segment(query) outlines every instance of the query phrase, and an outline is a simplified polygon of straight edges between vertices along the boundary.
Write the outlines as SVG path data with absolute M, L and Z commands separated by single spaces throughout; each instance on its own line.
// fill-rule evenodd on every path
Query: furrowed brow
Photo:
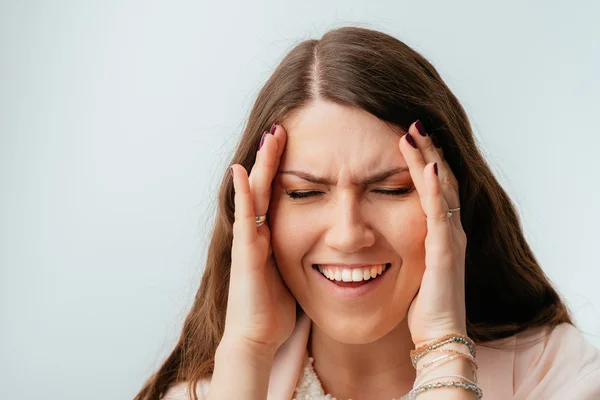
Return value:
M 291 170 L 285 170 L 277 172 L 280 174 L 294 175 L 302 179 L 313 183 L 325 185 L 334 185 L 335 183 L 333 180 L 326 177 L 319 177 L 311 174 L 307 172 Z M 377 173 L 362 180 L 356 183 L 359 184 L 371 184 L 378 183 L 396 174 L 403 172 L 408 171 L 408 167 L 400 167 L 390 170 L 378 173 Z

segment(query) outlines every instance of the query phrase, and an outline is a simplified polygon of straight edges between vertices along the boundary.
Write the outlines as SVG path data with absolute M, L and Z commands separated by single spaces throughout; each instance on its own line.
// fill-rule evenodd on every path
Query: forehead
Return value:
M 398 146 L 400 135 L 404 133 L 401 128 L 390 125 L 363 110 L 323 101 L 317 101 L 295 112 L 283 121 L 288 136 L 285 150 L 282 160 L 282 166 L 289 167 L 297 163 L 307 163 L 323 167 L 332 167 L 341 163 L 352 169 L 353 166 L 364 168 L 375 168 L 382 164 L 389 166 L 397 166 L 406 165 Z

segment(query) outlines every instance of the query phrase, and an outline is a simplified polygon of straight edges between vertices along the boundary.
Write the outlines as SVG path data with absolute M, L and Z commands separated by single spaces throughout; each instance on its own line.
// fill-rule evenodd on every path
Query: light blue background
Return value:
M 430 59 L 467 110 L 483 150 L 518 207 L 528 239 L 547 274 L 566 297 L 578 323 L 597 346 L 600 341 L 600 297 L 598 156 L 600 96 L 600 6 L 594 1 L 496 2 L 466 1 L 241 1 L 235 2 L 177 1 L 4 1 L 0 5 L 0 377 L 3 398 L 80 400 L 130 399 L 173 347 L 200 280 L 217 181 L 225 168 L 257 92 L 284 54 L 302 39 L 318 38 L 328 29 L 349 24 L 379 29 L 398 37 Z

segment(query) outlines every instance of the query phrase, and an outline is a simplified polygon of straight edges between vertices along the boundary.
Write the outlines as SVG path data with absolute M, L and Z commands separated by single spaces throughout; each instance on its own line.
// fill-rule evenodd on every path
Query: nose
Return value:
M 373 245 L 375 241 L 375 235 L 371 226 L 372 221 L 366 219 L 361 208 L 360 199 L 356 199 L 352 194 L 346 194 L 339 198 L 336 202 L 331 204 L 328 210 L 329 220 L 329 227 L 325 235 L 325 243 L 329 246 L 341 252 L 348 253 L 352 253 Z

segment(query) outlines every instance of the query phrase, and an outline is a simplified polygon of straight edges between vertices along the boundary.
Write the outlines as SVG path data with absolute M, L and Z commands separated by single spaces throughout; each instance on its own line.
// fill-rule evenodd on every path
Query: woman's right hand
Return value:
M 244 167 L 235 163 L 231 168 L 235 192 L 235 221 L 233 225 L 233 233 L 232 260 L 225 328 L 222 342 L 235 347 L 241 346 L 254 352 L 272 355 L 293 331 L 296 319 L 296 301 L 281 278 L 273 257 L 268 221 L 256 228 L 255 216 L 267 214 L 271 193 L 272 182 L 277 171 L 286 141 L 286 133 L 283 127 L 278 125 L 272 134 L 265 132 L 249 178 Z

